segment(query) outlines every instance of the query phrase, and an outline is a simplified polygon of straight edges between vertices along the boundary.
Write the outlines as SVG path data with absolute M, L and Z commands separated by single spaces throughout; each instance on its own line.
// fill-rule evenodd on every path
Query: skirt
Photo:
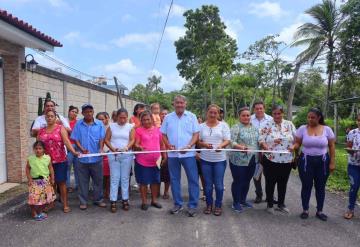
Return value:
M 155 184 L 159 184 L 160 182 L 160 171 L 157 166 L 149 167 L 147 167 L 143 166 L 135 161 L 135 174 L 136 182 L 139 184 L 144 185 Z
M 66 160 L 65 162 L 57 163 L 53 163 L 54 175 L 56 184 L 57 183 L 66 182 L 67 180 L 67 175 L 68 165 Z
M 103 176 L 110 176 L 109 160 L 107 155 L 103 156 Z
M 168 183 L 170 182 L 170 176 L 168 167 L 168 163 L 164 164 L 162 167 L 161 165 L 160 174 L 160 178 L 161 182 Z
M 33 180 L 32 184 L 29 187 L 29 191 L 28 204 L 31 205 L 40 206 L 48 204 L 54 201 L 55 201 L 56 197 L 54 190 L 48 178 L 42 178 L 44 179 L 39 179 Z

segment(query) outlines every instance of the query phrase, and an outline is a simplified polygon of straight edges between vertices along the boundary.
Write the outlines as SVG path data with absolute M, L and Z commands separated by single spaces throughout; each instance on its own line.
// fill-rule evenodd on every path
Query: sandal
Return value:
M 147 204 L 141 204 L 141 209 L 145 211 L 148 210 L 149 205 Z
M 344 218 L 348 220 L 352 219 L 354 216 L 354 211 L 353 210 L 349 210 L 344 214 Z
M 115 213 L 117 210 L 116 202 L 111 202 L 110 209 L 112 213 Z
M 166 199 L 164 200 L 169 199 L 169 195 L 168 194 L 164 194 L 163 197 L 163 199 Z
M 63 210 L 64 213 L 69 213 L 71 210 L 71 208 L 69 207 L 64 207 Z
M 222 213 L 222 209 L 220 207 L 216 207 L 214 211 L 214 215 L 216 216 L 220 216 Z
M 309 215 L 309 213 L 305 211 L 301 213 L 300 216 L 301 219 L 308 219 Z
M 211 214 L 212 210 L 212 205 L 207 205 L 203 212 L 205 214 Z
M 122 208 L 124 211 L 128 211 L 129 209 L 129 205 L 128 200 L 124 200 L 126 201 L 122 201 Z
M 161 209 L 162 207 L 163 206 L 159 203 L 155 202 L 151 202 L 151 206 L 152 206 L 156 208 Z

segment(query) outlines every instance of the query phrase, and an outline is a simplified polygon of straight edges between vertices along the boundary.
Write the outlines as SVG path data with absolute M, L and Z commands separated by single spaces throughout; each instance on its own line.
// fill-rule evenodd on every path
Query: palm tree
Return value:
M 315 23 L 306 23 L 300 26 L 294 36 L 295 41 L 291 46 L 308 45 L 308 47 L 298 55 L 296 60 L 301 61 L 307 61 L 311 63 L 311 67 L 319 58 L 325 58 L 327 69 L 327 89 L 326 102 L 324 112 L 327 115 L 329 104 L 329 100 L 334 73 L 334 68 L 335 62 L 334 51 L 343 20 L 343 16 L 338 8 L 337 8 L 335 0 L 323 0 L 323 2 L 312 7 L 304 12 L 314 18 Z

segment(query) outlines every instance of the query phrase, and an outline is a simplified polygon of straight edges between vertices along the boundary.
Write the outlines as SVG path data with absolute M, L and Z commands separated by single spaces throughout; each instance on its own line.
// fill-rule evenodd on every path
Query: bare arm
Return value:
M 25 172 L 26 170 L 26 176 L 28 180 L 28 184 L 29 186 L 31 185 L 33 180 L 32 179 L 31 175 L 30 174 L 30 170 L 31 168 L 28 161 L 27 162 L 26 167 Z
M 333 140 L 329 140 L 328 144 L 330 156 L 330 167 L 329 167 L 331 174 L 335 169 L 335 139 Z
M 39 130 L 40 129 L 32 129 L 31 132 L 31 136 L 33 137 L 37 137 Z
M 169 143 L 169 142 L 168 138 L 166 134 L 162 134 L 162 139 L 166 149 L 172 150 L 176 148 L 175 147 Z
M 75 143 L 80 150 L 83 154 L 87 154 L 90 152 L 88 150 L 83 147 L 82 146 L 78 140 L 75 140 Z
M 71 144 L 69 139 L 68 137 L 68 133 L 62 125 L 61 130 L 61 136 L 64 143 L 68 150 L 75 155 L 79 155 L 78 154 Z
M 48 167 L 50 172 L 50 180 L 51 184 L 55 184 L 54 173 L 53 167 L 51 162 L 50 162 Z
M 129 141 L 129 142 L 126 148 L 128 150 L 130 149 L 134 146 L 135 142 L 135 130 L 133 127 L 130 132 Z
M 110 141 L 111 139 L 112 133 L 110 128 L 111 127 L 107 128 L 104 143 L 105 141 L 105 143 L 110 150 L 110 151 L 115 152 L 118 150 L 112 146 Z

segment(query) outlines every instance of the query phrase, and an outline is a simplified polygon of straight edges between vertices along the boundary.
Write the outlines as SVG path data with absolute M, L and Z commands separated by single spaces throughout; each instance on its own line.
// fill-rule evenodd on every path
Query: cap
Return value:
M 90 104 L 86 104 L 82 105 L 82 111 L 84 111 L 84 110 L 89 108 L 90 109 L 94 109 L 92 105 Z

